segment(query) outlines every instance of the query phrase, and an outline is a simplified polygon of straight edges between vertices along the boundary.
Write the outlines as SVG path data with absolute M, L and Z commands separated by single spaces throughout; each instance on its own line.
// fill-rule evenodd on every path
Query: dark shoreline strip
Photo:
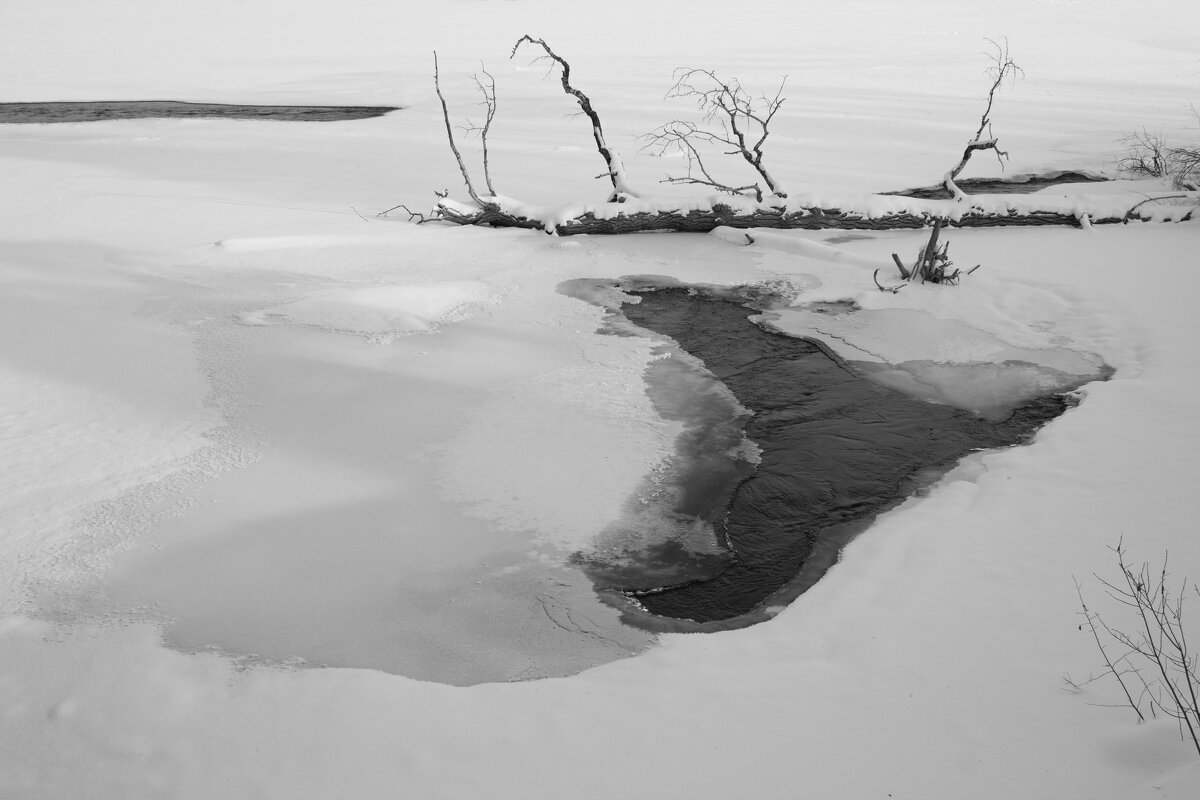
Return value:
M 790 601 L 832 564 L 840 547 L 882 513 L 911 496 L 922 474 L 949 468 L 972 451 L 1019 444 L 1069 406 L 1064 396 L 1044 397 L 1021 406 L 1004 422 L 992 423 L 959 409 L 917 401 L 865 379 L 816 342 L 764 330 L 747 319 L 754 312 L 740 302 L 692 288 L 629 292 L 641 297 L 641 303 L 623 305 L 622 312 L 634 324 L 667 336 L 700 360 L 753 414 L 746 421 L 745 434 L 763 450 L 757 470 L 736 487 L 717 526 L 719 535 L 728 545 L 732 558 L 719 572 L 675 586 L 627 585 L 621 588 L 652 615 L 737 628 L 765 619 L 764 606 Z M 630 623 L 662 629 L 661 623 L 632 616 Z M 824 564 L 808 564 L 815 552 Z
M 0 124 L 38 124 L 155 118 L 213 118 L 259 120 L 320 122 L 364 119 L 381 116 L 399 108 L 390 106 L 312 106 L 290 105 L 248 105 L 175 101 L 55 101 L 51 102 L 18 102 L 0 103 Z

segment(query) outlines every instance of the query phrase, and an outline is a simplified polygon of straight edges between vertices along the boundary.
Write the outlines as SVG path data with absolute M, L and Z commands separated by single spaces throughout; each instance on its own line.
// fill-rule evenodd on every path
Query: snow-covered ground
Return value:
M 1170 555 L 1175 575 L 1200 577 L 1194 454 L 1200 448 L 1199 223 L 1040 230 L 949 231 L 956 261 L 984 266 L 956 287 L 877 292 L 870 273 L 918 247 L 920 231 L 841 238 L 836 232 L 769 234 L 747 247 L 741 233 L 594 238 L 410 224 L 373 214 L 401 202 L 424 210 L 438 188 L 464 196 L 430 84 L 433 48 L 454 117 L 479 116 L 470 75 L 482 62 L 496 76 L 501 106 L 490 145 L 498 191 L 540 206 L 600 200 L 605 188 L 587 127 L 542 65 L 507 55 L 521 33 L 544 37 L 571 62 L 635 182 L 655 192 L 665 164 L 638 153 L 638 135 L 691 110 L 662 99 L 676 65 L 713 67 L 767 91 L 788 73 L 788 97 L 767 154 L 794 192 L 844 194 L 934 184 L 974 131 L 986 86 L 984 37 L 1006 37 L 1026 76 L 1000 95 L 993 120 L 1013 173 L 1049 168 L 1112 169 L 1122 136 L 1141 127 L 1183 138 L 1200 71 L 1200 12 L 1187 0 L 771 3 L 742 8 L 709 2 L 357 1 L 0 2 L 0 101 L 128 99 L 405 105 L 385 118 L 335 123 L 146 120 L 0 129 L 0 684 L 0 798 L 652 797 L 1194 798 L 1200 790 L 1199 761 L 1169 721 L 1138 724 L 1107 681 L 1067 692 L 1101 664 L 1080 622 L 1073 578 L 1115 619 L 1091 574 L 1112 575 L 1119 537 L 1138 561 Z M 565 560 L 626 515 L 671 451 L 680 423 L 657 416 L 642 382 L 655 342 L 598 333 L 603 310 L 557 292 L 561 281 L 637 274 L 716 284 L 773 281 L 808 301 L 854 300 L 883 320 L 935 320 L 902 348 L 886 325 L 856 335 L 897 362 L 956 359 L 941 331 L 960 333 L 957 352 L 1039 350 L 1055 365 L 1094 354 L 1117 371 L 1026 447 L 972 457 L 931 491 L 882 517 L 819 584 L 767 624 L 722 634 L 648 636 L 622 627 Z M 302 670 L 289 657 L 335 666 Z M 996 171 L 981 157 L 969 174 Z

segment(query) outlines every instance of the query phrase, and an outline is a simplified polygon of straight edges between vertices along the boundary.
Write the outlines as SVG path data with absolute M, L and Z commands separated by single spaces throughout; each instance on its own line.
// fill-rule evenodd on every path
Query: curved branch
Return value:
M 607 175 L 611 181 L 614 189 L 613 196 L 619 200 L 623 196 L 638 197 L 637 193 L 630 187 L 620 158 L 606 143 L 600 118 L 587 95 L 570 84 L 570 64 L 552 50 L 543 39 L 535 39 L 525 33 L 513 46 L 510 58 L 515 57 L 518 48 L 525 42 L 541 47 L 547 56 L 561 67 L 561 82 L 564 92 L 574 97 L 578 103 L 582 111 L 591 121 L 595 144 L 607 167 Z
M 988 91 L 986 106 L 981 116 L 979 126 L 973 138 L 966 146 L 958 164 L 944 175 L 943 184 L 952 197 L 961 200 L 967 196 L 954 182 L 974 153 L 983 150 L 994 150 L 1002 170 L 1008 153 L 999 148 L 996 137 L 992 134 L 990 115 L 992 111 L 996 94 L 1006 80 L 1013 79 L 1025 73 L 1010 57 L 1006 38 L 1002 44 L 988 38 L 994 52 L 992 56 L 994 63 L 986 72 L 994 79 Z M 988 133 L 987 139 L 983 136 L 985 129 Z

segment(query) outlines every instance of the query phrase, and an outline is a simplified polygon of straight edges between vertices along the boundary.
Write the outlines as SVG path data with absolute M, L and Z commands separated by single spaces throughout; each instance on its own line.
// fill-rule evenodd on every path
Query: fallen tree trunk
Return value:
M 1085 217 L 1086 222 L 1072 214 L 1050 211 L 1028 211 L 1001 213 L 971 209 L 956 215 L 904 212 L 872 216 L 836 208 L 805 208 L 794 210 L 759 208 L 749 213 L 716 203 L 709 209 L 691 210 L 661 210 L 599 215 L 590 211 L 571 218 L 549 222 L 490 206 L 474 212 L 440 203 L 434 212 L 434 218 L 461 225 L 536 229 L 562 236 L 581 234 L 622 234 L 652 232 L 684 232 L 707 233 L 719 227 L 743 228 L 885 230 L 918 229 L 931 225 L 938 220 L 950 227 L 1068 226 L 1073 227 L 1134 221 L 1152 221 L 1156 218 L 1135 210 L 1124 216 Z M 1190 211 L 1178 221 L 1191 218 Z

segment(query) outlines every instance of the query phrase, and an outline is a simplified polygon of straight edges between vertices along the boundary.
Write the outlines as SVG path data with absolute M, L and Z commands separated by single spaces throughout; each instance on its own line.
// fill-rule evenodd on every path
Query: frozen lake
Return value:
M 758 310 L 712 296 L 691 322 L 687 307 L 657 306 L 684 290 L 643 291 L 654 282 L 634 279 L 625 312 L 641 329 L 598 320 L 589 337 L 629 349 L 656 347 L 643 390 L 665 424 L 681 426 L 671 455 L 647 473 L 619 476 L 636 486 L 618 516 L 596 519 L 594 534 L 571 545 L 542 536 L 538 530 L 473 512 L 448 476 L 460 459 L 463 424 L 484 414 L 500 386 L 518 403 L 531 378 L 563 360 L 555 329 L 525 326 L 489 283 L 464 281 L 323 291 L 304 299 L 247 311 L 221 304 L 194 326 L 215 392 L 209 401 L 233 418 L 219 446 L 255 453 L 248 463 L 213 476 L 152 509 L 145 544 L 121 555 L 99 584 L 82 593 L 87 603 L 163 622 L 166 642 L 184 651 L 213 651 L 249 663 L 368 668 L 457 685 L 566 675 L 649 648 L 656 630 L 688 629 L 687 619 L 722 629 L 768 619 L 826 569 L 850 535 L 965 452 L 1018 441 L 1056 411 L 1008 427 L 972 420 L 977 413 L 1001 422 L 1020 404 L 1101 377 L 1096 361 L 1066 348 L 1023 351 L 967 326 L 909 312 L 768 309 L 766 332 L 748 321 Z M 879 350 L 855 383 L 818 349 L 775 332 L 784 326 L 822 336 L 852 355 Z M 778 405 L 801 417 L 830 414 L 850 425 L 843 431 L 817 425 L 793 435 L 770 427 Z M 717 370 L 645 329 L 671 332 Z M 770 363 L 754 341 L 793 342 Z M 938 447 L 928 450 L 925 425 L 960 422 L 934 436 Z M 554 425 L 540 418 L 526 433 L 535 441 Z M 580 298 L 612 290 L 575 281 Z M 833 370 L 798 368 L 803 353 Z M 890 365 L 883 340 L 904 351 Z M 845 390 L 860 383 L 867 394 L 848 401 Z M 868 465 L 896 460 L 880 478 Z M 638 607 L 618 598 L 635 589 Z M 488 416 L 499 427 L 523 422 Z M 751 372 L 730 366 L 750 358 Z M 934 359 L 907 358 L 925 350 Z
M 865 193 L 935 185 L 975 130 L 986 98 L 989 40 L 1005 38 L 1025 75 L 997 94 L 993 130 L 1010 161 L 976 155 L 962 179 L 1075 171 L 1115 177 L 1124 137 L 1143 130 L 1195 143 L 1197 6 L 1188 0 L 960 1 L 773 3 L 741 13 L 707 0 L 609 1 L 600 17 L 548 0 L 453 3 L 114 0 L 4 4 L 1 101 L 182 99 L 253 106 L 404 106 L 380 117 L 313 124 L 179 117 L 0 126 L 0 289 L 0 795 L 32 800 L 166 798 L 598 800 L 632 792 L 657 797 L 853 797 L 1004 800 L 1029 796 L 1193 800 L 1200 769 L 1171 719 L 1138 723 L 1103 667 L 1081 622 L 1073 577 L 1114 622 L 1127 622 L 1091 576 L 1114 577 L 1110 546 L 1122 538 L 1138 562 L 1169 554 L 1176 575 L 1200 575 L 1194 454 L 1200 448 L 1197 223 L 948 231 L 956 263 L 984 266 L 956 286 L 877 291 L 872 272 L 897 280 L 890 254 L 912 259 L 922 232 L 771 232 L 563 239 L 526 232 L 409 224 L 397 204 L 427 212 L 439 193 L 466 200 L 431 76 L 436 48 L 452 127 L 481 119 L 475 73 L 493 74 L 501 106 L 488 143 L 496 191 L 555 215 L 600 207 L 608 189 L 587 122 L 546 65 L 510 48 L 525 33 L 554 45 L 603 118 L 608 143 L 647 202 L 702 202 L 703 188 L 659 184 L 687 165 L 641 151 L 641 135 L 671 120 L 698 121 L 692 103 L 664 97 L 677 67 L 710 68 L 768 95 L 788 76 L 765 156 L 793 200 L 854 209 Z M 987 406 L 998 416 L 1011 383 L 1038 394 L 1067 376 L 1114 369 L 1026 446 L 976 453 L 853 538 L 820 581 L 766 623 L 710 635 L 628 633 L 596 598 L 575 554 L 619 552 L 647 530 L 684 543 L 692 576 L 720 566 L 713 526 L 661 512 L 678 499 L 698 515 L 714 507 L 679 455 L 721 451 L 738 470 L 760 456 L 728 391 L 662 338 L 609 335 L 607 311 L 556 291 L 566 280 L 666 274 L 687 285 L 755 287 L 790 299 L 756 322 L 820 341 L 878 381 L 945 408 Z M 1166 187 L 1161 180 L 1052 184 L 1013 202 L 1125 208 Z M 753 181 L 741 162 L 706 161 L 719 181 Z M 481 141 L 464 133 L 458 144 L 478 183 Z M 846 770 L 847 751 L 871 766 Z

